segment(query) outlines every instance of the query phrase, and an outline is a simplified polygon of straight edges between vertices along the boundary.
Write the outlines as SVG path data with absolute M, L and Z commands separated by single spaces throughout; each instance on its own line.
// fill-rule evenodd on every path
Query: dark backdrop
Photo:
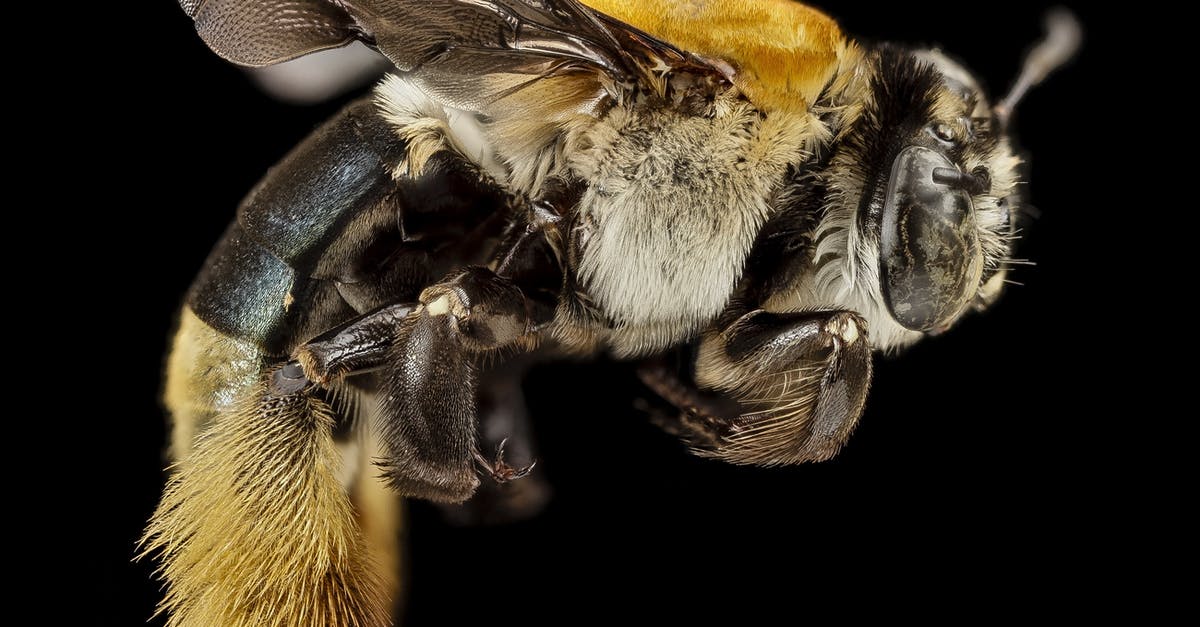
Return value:
M 1095 127 L 1078 114 L 1100 102 L 1101 56 L 1110 48 L 1104 16 L 1078 7 L 1090 37 L 1079 60 L 1026 98 L 1015 124 L 1029 167 L 1028 197 L 1042 215 L 1030 225 L 1017 253 L 1038 263 L 1012 275 L 1019 282 L 992 311 L 894 358 L 877 358 L 875 383 L 861 425 L 840 457 L 824 464 L 782 469 L 739 468 L 694 458 L 632 410 L 633 379 L 612 364 L 573 363 L 535 370 L 527 388 L 541 449 L 540 471 L 553 483 L 556 497 L 543 516 L 531 522 L 494 528 L 450 528 L 426 503 L 411 504 L 409 523 L 410 625 L 430 625 L 442 620 L 525 625 L 634 614 L 632 600 L 657 616 L 734 611 L 746 625 L 764 614 L 802 620 L 809 608 L 839 609 L 842 595 L 859 589 L 865 606 L 883 602 L 881 591 L 902 591 L 904 600 L 888 599 L 883 609 L 918 610 L 956 598 L 993 613 L 1031 599 L 1057 597 L 1063 579 L 1104 560 L 1103 553 L 1078 537 L 1093 521 L 1081 512 L 1110 486 L 1095 453 L 1095 433 L 1110 428 L 1092 398 L 1106 394 L 1105 383 L 1090 377 L 1104 366 L 1103 353 L 1091 348 L 1108 296 L 1103 281 L 1109 262 L 1097 261 L 1093 247 L 1120 207 L 1097 187 L 1110 176 L 1098 158 L 1102 146 Z M 272 101 L 204 47 L 174 2 L 157 0 L 137 9 L 138 33 L 98 56 L 117 55 L 109 90 L 99 90 L 98 141 L 121 147 L 129 157 L 90 153 L 104 176 L 94 185 L 112 207 L 86 215 L 78 228 L 99 247 L 105 270 L 80 290 L 101 293 L 105 323 L 121 340 L 92 382 L 117 411 L 94 427 L 106 450 L 86 511 L 73 508 L 95 532 L 87 565 L 98 574 L 101 624 L 134 625 L 148 619 L 158 594 L 150 562 L 131 563 L 135 540 L 162 487 L 164 427 L 158 400 L 161 359 L 182 294 L 244 194 L 267 169 L 339 104 L 297 108 Z M 820 2 L 851 33 L 865 38 L 940 44 L 979 72 L 994 93 L 1006 90 L 1025 48 L 1040 35 L 1041 3 L 867 3 Z

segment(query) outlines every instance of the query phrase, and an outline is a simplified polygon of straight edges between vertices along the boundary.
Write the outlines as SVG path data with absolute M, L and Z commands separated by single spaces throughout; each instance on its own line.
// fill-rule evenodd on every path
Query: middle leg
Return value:
M 483 266 L 469 266 L 421 292 L 418 303 L 386 306 L 338 329 L 326 333 L 297 350 L 294 356 L 307 379 L 324 384 L 356 372 L 381 368 L 379 409 L 373 430 L 381 436 L 386 452 L 379 464 L 387 484 L 402 495 L 458 504 L 473 495 L 479 484 L 475 466 L 480 457 L 477 443 L 478 362 L 484 354 L 533 347 L 536 330 L 552 318 L 561 277 L 558 260 L 546 236 L 556 230 L 557 214 L 547 203 L 533 203 L 527 218 L 496 257 L 499 273 Z M 522 475 L 497 458 L 488 469 L 494 477 Z

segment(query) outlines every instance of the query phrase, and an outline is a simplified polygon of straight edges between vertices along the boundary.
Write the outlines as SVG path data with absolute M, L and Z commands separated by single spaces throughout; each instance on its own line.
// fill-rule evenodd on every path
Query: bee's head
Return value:
M 905 49 L 884 45 L 868 55 L 870 65 L 856 106 L 849 107 L 824 176 L 830 202 L 817 237 L 815 286 L 823 297 L 864 313 L 871 324 L 873 341 L 882 348 L 894 348 L 947 329 L 970 308 L 984 308 L 996 300 L 1004 284 L 1017 229 L 1019 162 L 1006 133 L 1008 117 L 1028 83 L 1030 61 L 1014 93 L 997 104 L 990 101 L 975 78 L 965 68 L 938 51 Z
M 870 147 L 877 169 L 862 197 L 857 211 L 858 225 L 877 246 L 880 293 L 892 318 L 905 329 L 925 333 L 946 330 L 970 305 L 986 306 L 999 295 L 1016 234 L 1013 217 L 1017 205 L 1018 159 L 1008 141 L 1002 123 L 976 81 L 965 69 L 937 51 L 904 52 L 883 50 L 874 89 L 875 102 L 884 107 L 895 107 L 895 94 L 908 92 L 907 114 L 870 116 L 861 131 L 891 138 L 887 145 Z

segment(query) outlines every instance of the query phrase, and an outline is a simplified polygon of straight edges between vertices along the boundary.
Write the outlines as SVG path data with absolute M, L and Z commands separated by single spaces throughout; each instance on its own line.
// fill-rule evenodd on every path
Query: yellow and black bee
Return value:
M 740 464 L 792 464 L 834 457 L 858 422 L 870 383 L 872 352 L 895 350 L 950 327 L 969 310 L 986 308 L 1001 292 L 1013 241 L 1019 165 L 1005 130 L 1019 96 L 1072 53 L 1079 35 L 1070 17 L 1058 16 L 1009 97 L 992 104 L 967 70 L 937 51 L 855 43 L 822 13 L 795 2 L 560 0 L 183 0 L 201 36 L 221 57 L 256 67 L 360 40 L 381 51 L 396 67 L 369 98 L 351 104 L 296 148 L 248 196 L 189 293 L 168 365 L 166 400 L 173 416 L 174 471 L 143 542 L 161 558 L 167 588 L 162 607 L 178 625 L 386 625 L 398 581 L 398 496 L 461 503 L 480 489 L 479 469 L 497 483 L 522 478 L 531 468 L 506 462 L 503 435 L 513 435 L 515 457 L 530 461 L 519 423 L 481 444 L 479 398 L 501 399 L 512 378 L 481 379 L 481 360 L 605 353 L 639 363 L 642 380 L 678 410 L 657 419 L 702 454 Z M 479 451 L 499 444 L 494 460 Z

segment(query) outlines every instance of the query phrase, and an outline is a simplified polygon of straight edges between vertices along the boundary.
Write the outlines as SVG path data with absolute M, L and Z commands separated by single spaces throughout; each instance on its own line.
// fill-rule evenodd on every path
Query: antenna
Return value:
M 1051 10 L 1046 16 L 1045 21 L 1046 35 L 1026 56 L 1021 72 L 1011 90 L 993 109 L 999 119 L 1002 127 L 1006 126 L 1014 109 L 1029 89 L 1043 81 L 1049 74 L 1069 61 L 1079 49 L 1082 38 L 1082 28 L 1078 19 L 1068 10 L 1062 7 Z

